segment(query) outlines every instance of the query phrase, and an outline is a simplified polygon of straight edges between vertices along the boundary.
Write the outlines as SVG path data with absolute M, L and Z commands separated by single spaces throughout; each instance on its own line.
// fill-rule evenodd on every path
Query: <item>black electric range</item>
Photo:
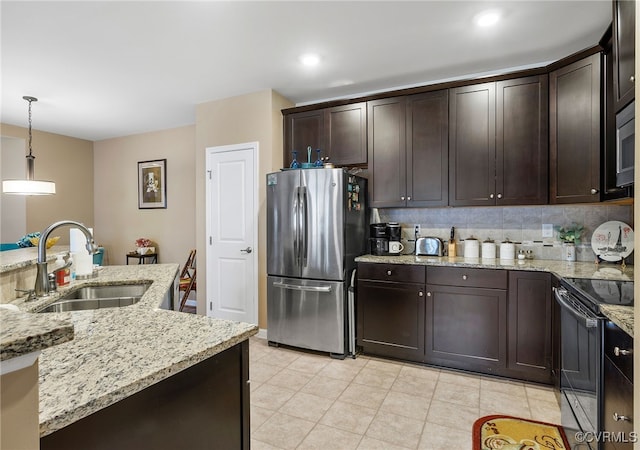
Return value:
M 569 290 L 578 295 L 584 305 L 597 314 L 601 316 L 600 305 L 615 305 L 634 306 L 634 282 L 630 281 L 595 279 L 569 278 L 563 278 L 561 284 Z

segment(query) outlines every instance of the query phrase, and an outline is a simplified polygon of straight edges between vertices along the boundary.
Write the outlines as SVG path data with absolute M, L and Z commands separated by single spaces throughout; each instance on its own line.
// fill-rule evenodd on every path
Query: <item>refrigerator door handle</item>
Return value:
M 273 286 L 284 289 L 288 289 L 304 291 L 315 292 L 330 293 L 332 290 L 331 286 L 305 286 L 299 285 L 289 284 L 282 282 L 273 282 Z
M 293 228 L 293 242 L 295 262 L 297 266 L 299 266 L 300 242 L 299 236 L 300 232 L 299 227 L 299 191 L 296 187 L 293 203 L 293 212 L 292 216 Z
M 305 186 L 301 186 L 300 188 L 301 222 L 300 232 L 301 238 L 301 262 L 302 266 L 307 267 L 308 251 L 308 226 L 307 195 L 307 191 Z

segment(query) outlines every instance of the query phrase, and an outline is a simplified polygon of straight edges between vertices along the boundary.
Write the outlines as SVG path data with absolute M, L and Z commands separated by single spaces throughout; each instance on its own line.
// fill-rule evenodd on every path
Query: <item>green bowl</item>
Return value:
M 314 167 L 314 163 L 310 163 L 306 162 L 307 163 L 302 163 L 302 168 L 305 169 L 313 168 Z

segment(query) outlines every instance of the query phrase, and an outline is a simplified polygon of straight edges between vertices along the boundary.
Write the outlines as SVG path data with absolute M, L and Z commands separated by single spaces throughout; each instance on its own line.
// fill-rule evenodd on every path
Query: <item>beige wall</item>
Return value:
M 195 247 L 195 166 L 194 162 L 195 130 L 193 125 L 178 128 L 94 142 L 95 190 L 95 225 L 94 232 L 97 242 L 105 247 L 105 264 L 125 264 L 125 253 L 135 249 L 135 239 L 142 237 L 149 238 L 158 244 L 159 263 L 184 263 L 191 248 Z M 167 209 L 138 209 L 137 187 L 138 179 L 137 162 L 158 159 L 167 159 Z
M 266 194 L 264 181 L 266 173 L 277 170 L 282 166 L 283 130 L 281 109 L 292 106 L 291 102 L 272 90 L 265 90 L 259 92 L 198 105 L 196 112 L 196 134 L 195 161 L 197 167 L 205 168 L 205 151 L 206 147 L 235 144 L 257 141 L 259 144 L 258 187 L 259 220 L 258 241 L 259 327 L 264 329 L 267 325 L 266 314 Z M 198 253 L 203 256 L 206 252 L 205 187 L 205 175 L 203 170 L 196 172 L 196 232 Z M 206 300 L 204 293 L 206 289 L 206 281 L 203 276 L 198 279 L 198 312 L 204 315 Z M 206 273 L 206 260 L 201 257 L 198 261 L 198 273 Z
M 26 217 L 27 232 L 41 231 L 53 222 L 66 219 L 78 221 L 88 226 L 94 226 L 93 142 L 65 136 L 33 130 L 32 148 L 35 158 L 35 178 L 54 181 L 56 185 L 56 194 L 52 196 L 28 196 L 26 202 L 27 219 Z M 28 129 L 5 124 L 0 124 L 0 136 L 19 138 L 25 140 L 25 156 L 28 152 Z M 52 234 L 61 237 L 59 244 L 68 244 L 69 233 L 67 229 L 61 229 Z M 3 214 L 9 213 L 3 210 Z

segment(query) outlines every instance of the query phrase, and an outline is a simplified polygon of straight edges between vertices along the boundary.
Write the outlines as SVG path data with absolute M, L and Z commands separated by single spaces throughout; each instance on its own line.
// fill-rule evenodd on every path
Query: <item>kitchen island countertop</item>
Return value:
M 492 269 L 517 270 L 549 272 L 563 278 L 579 278 L 633 281 L 633 266 L 629 265 L 623 270 L 620 265 L 615 265 L 603 263 L 597 265 L 592 262 L 572 262 L 553 260 L 516 260 L 487 259 L 475 258 L 402 255 L 379 256 L 373 255 L 361 255 L 354 260 L 363 263 L 399 264 Z M 634 319 L 634 310 L 633 306 L 602 305 L 601 310 L 607 317 L 627 333 L 633 337 Z
M 57 295 L 47 299 L 28 302 L 23 298 L 13 302 L 22 312 L 6 311 L 17 315 L 25 322 L 48 320 L 52 323 L 67 323 L 73 326 L 73 340 L 42 350 L 39 361 L 40 435 L 45 436 L 99 410 L 117 402 L 149 386 L 215 355 L 247 339 L 258 332 L 257 325 L 211 318 L 158 308 L 171 288 L 178 271 L 178 264 L 153 264 L 155 265 L 103 266 L 96 278 L 74 282 L 69 286 L 59 290 L 59 295 L 81 286 L 153 281 L 138 303 L 124 307 L 60 313 L 27 314 L 55 301 Z

